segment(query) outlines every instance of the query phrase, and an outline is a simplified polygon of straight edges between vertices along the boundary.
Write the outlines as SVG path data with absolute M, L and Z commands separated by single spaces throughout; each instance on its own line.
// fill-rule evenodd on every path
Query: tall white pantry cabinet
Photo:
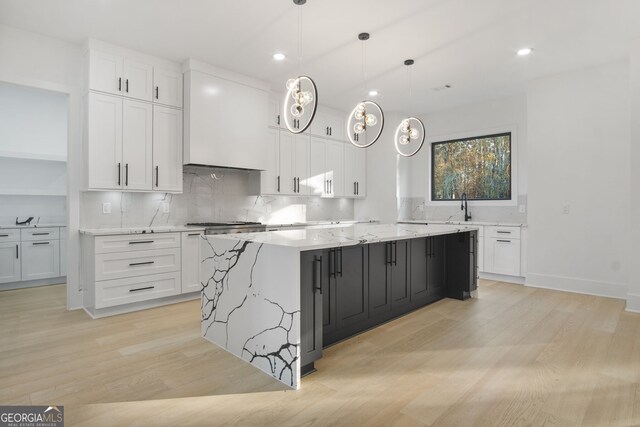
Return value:
M 183 112 L 182 75 L 180 65 L 96 41 L 90 41 L 85 60 L 87 87 L 84 103 L 85 190 L 104 190 L 182 192 L 182 142 Z

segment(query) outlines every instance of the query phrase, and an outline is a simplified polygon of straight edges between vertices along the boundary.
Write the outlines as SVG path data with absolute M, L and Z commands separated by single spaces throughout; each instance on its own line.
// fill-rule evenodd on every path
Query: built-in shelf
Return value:
M 57 162 L 66 162 L 67 160 L 66 156 L 56 155 L 50 154 L 30 153 L 3 151 L 0 150 L 0 157 L 30 160 L 48 161 Z

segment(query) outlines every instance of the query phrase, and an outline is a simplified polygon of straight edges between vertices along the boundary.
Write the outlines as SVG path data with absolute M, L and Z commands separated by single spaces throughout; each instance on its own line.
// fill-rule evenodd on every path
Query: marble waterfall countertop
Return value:
M 236 241 L 248 241 L 254 243 L 287 247 L 302 251 L 380 242 L 408 239 L 455 233 L 473 230 L 477 228 L 467 225 L 462 226 L 456 225 L 434 224 L 425 225 L 421 224 L 386 224 L 352 223 L 316 228 L 307 228 L 299 230 L 285 230 L 254 233 L 224 234 L 218 235 L 214 238 Z
M 506 226 L 523 227 L 527 227 L 526 223 L 507 222 L 501 221 L 459 221 L 451 220 L 453 221 L 437 220 L 428 220 L 406 220 L 397 222 L 400 224 L 442 224 L 452 225 L 487 226 Z
M 159 227 L 143 228 L 142 227 L 136 228 L 115 228 L 93 229 L 81 229 L 78 231 L 82 234 L 97 236 L 114 235 L 139 234 L 146 234 L 161 233 L 176 232 L 201 231 L 205 229 L 204 227 L 190 226 L 157 226 Z

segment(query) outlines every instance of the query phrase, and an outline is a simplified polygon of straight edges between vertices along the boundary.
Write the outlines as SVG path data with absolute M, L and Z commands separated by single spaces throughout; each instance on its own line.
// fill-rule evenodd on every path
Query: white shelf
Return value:
M 26 153 L 6 151 L 0 151 L 0 157 L 21 159 L 28 160 L 46 161 L 61 162 L 66 162 L 67 160 L 66 156 L 48 154 L 30 153 Z

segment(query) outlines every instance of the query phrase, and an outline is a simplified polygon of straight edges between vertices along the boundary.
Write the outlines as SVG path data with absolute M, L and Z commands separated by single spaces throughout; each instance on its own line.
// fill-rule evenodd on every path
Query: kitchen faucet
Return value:
M 472 217 L 470 213 L 468 213 L 468 198 L 466 193 L 463 193 L 461 197 L 461 210 L 464 210 L 464 221 L 466 222 L 472 219 Z

